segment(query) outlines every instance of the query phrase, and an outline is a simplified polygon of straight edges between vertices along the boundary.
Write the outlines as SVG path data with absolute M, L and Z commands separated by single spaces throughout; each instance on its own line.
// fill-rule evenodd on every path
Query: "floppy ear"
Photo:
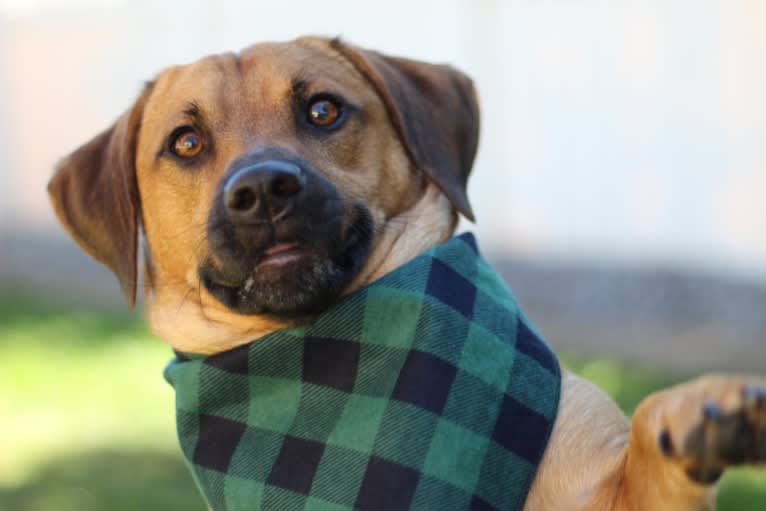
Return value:
M 471 80 L 467 76 L 451 67 L 386 56 L 373 51 L 362 50 L 335 39 L 330 42 L 332 47 L 346 57 L 374 88 L 384 103 L 392 123 L 415 165 L 426 173 L 442 190 L 456 209 L 470 220 L 475 219 L 467 197 L 466 187 L 477 149 L 479 130 L 479 108 L 476 93 Z
M 137 272 L 137 232 L 140 210 L 139 198 L 136 180 L 134 156 L 144 105 L 151 89 L 151 83 L 145 89 L 131 109 L 119 118 L 113 126 L 106 130 L 62 160 L 48 186 L 49 196 L 58 219 L 83 250 L 110 269 L 117 277 L 130 307 L 135 304 Z

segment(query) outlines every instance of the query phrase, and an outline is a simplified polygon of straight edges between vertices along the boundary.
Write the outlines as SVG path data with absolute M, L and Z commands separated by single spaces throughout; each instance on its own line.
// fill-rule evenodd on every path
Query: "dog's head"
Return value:
M 477 147 L 479 116 L 475 93 L 469 78 L 449 67 L 389 57 L 335 40 L 304 38 L 288 43 L 255 45 L 240 53 L 208 57 L 189 65 L 169 68 L 148 85 L 133 106 L 114 125 L 63 160 L 48 188 L 59 220 L 86 252 L 115 272 L 131 306 L 135 302 L 139 229 L 145 237 L 144 284 L 149 321 L 155 333 L 179 349 L 211 354 L 318 312 L 339 296 L 393 269 L 451 234 L 459 212 L 473 219 L 465 188 Z

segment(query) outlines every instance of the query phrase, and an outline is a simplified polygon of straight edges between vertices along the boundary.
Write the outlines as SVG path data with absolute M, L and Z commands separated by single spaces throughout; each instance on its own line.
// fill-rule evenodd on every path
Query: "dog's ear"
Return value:
M 143 109 L 152 87 L 149 83 L 137 100 L 133 107 L 124 114 L 109 128 L 62 160 L 57 167 L 54 175 L 48 185 L 48 193 L 57 217 L 71 236 L 87 253 L 110 269 L 117 277 L 130 307 L 135 303 L 137 280 L 137 233 L 140 211 L 139 196 L 137 187 L 134 156 Z
M 346 57 L 374 88 L 384 103 L 392 123 L 415 165 L 426 173 L 442 190 L 456 209 L 470 220 L 475 219 L 467 197 L 466 186 L 477 149 L 479 130 L 479 108 L 476 93 L 471 80 L 464 74 L 450 67 L 385 56 L 376 52 L 357 48 L 335 38 L 331 43 L 332 47 Z

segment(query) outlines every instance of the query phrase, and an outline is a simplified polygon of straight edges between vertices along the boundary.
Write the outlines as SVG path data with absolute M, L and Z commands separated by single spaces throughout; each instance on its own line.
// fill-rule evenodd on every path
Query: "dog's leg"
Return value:
M 728 466 L 766 462 L 766 381 L 733 376 L 711 375 L 653 394 L 643 401 L 634 414 L 624 472 L 616 509 L 634 510 L 645 509 L 692 511 L 714 508 L 713 502 L 716 482 Z
M 639 406 L 630 425 L 614 404 L 603 392 L 571 373 L 564 372 L 562 398 L 555 428 L 525 509 L 535 511 L 707 511 L 715 509 L 715 482 L 727 466 L 766 462 L 766 382 L 734 376 L 708 376 L 650 395 Z

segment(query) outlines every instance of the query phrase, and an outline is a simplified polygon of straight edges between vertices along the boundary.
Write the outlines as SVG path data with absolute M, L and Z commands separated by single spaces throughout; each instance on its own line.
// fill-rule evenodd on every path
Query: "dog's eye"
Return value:
M 193 128 L 188 127 L 178 129 L 171 138 L 170 149 L 175 155 L 181 158 L 193 158 L 197 156 L 202 152 L 204 145 L 201 135 Z
M 326 97 L 320 97 L 311 101 L 308 108 L 308 121 L 315 126 L 324 127 L 329 127 L 336 123 L 341 116 L 342 108 L 338 102 Z

